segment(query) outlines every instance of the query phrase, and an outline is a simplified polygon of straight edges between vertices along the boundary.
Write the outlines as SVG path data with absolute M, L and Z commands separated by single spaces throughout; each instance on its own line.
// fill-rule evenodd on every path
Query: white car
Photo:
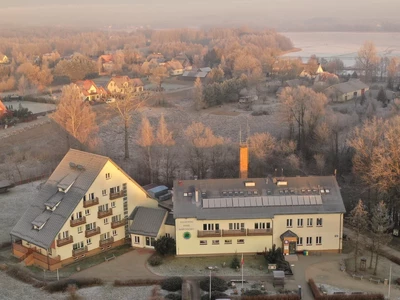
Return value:
M 107 104 L 115 102 L 115 98 L 108 98 L 106 101 Z

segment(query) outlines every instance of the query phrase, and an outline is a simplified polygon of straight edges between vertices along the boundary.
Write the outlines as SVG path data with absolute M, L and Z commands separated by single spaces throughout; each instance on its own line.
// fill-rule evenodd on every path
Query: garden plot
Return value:
M 156 286 L 148 286 L 126 287 L 120 287 L 116 288 L 112 286 L 107 284 L 108 285 L 91 287 L 77 290 L 76 294 L 84 299 L 108 299 L 129 300 L 133 299 L 142 300 L 147 300 L 151 295 L 152 290 Z

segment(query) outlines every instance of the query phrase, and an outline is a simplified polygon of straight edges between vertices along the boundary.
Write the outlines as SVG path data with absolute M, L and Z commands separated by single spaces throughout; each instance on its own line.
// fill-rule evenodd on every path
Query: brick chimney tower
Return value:
M 249 178 L 248 177 L 248 162 L 249 158 L 248 153 L 248 148 L 247 144 L 241 144 L 240 147 L 240 178 L 245 179 Z

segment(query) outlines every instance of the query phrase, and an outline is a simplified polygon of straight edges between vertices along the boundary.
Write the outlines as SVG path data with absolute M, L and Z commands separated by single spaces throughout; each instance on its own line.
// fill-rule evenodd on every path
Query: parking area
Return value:
M 5 106 L 9 107 L 11 106 L 14 110 L 19 108 L 20 104 L 23 108 L 26 108 L 32 112 L 33 114 L 45 112 L 50 111 L 56 109 L 56 105 L 55 104 L 47 103 L 42 103 L 26 101 L 16 100 L 12 100 L 14 101 L 5 101 L 3 102 Z

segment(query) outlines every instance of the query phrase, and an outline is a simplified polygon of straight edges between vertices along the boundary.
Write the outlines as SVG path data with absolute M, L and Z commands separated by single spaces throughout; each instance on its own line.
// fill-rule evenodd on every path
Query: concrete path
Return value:
M 161 277 L 149 271 L 146 266 L 147 259 L 154 253 L 152 250 L 142 249 L 137 249 L 117 257 L 116 259 L 97 265 L 74 274 L 70 278 L 99 278 L 107 282 L 112 282 L 115 280 L 142 279 L 160 279 Z

